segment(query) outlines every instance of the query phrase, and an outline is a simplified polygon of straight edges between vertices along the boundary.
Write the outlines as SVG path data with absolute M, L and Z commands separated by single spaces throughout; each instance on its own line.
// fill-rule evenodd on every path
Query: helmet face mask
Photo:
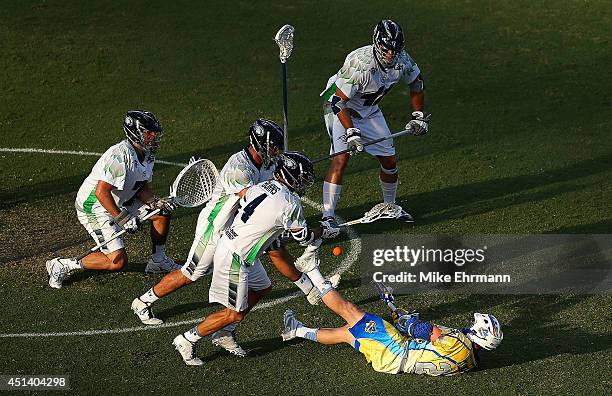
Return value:
M 378 63 L 385 68 L 393 68 L 397 63 L 398 58 L 404 47 L 404 36 L 401 27 L 395 22 L 391 20 L 381 20 L 374 29 L 373 38 L 373 49 L 375 57 Z
M 274 173 L 275 178 L 285 185 L 301 197 L 305 194 L 308 189 L 314 184 L 315 177 L 313 164 L 307 156 L 298 152 L 285 152 L 280 158 L 278 162 L 277 167 Z
M 492 315 L 488 314 L 474 313 L 474 320 L 467 333 L 468 338 L 473 342 L 486 350 L 492 350 L 498 347 L 503 339 L 503 333 L 501 329 L 501 326 L 496 318 Z
M 250 143 L 262 159 L 264 167 L 267 169 L 276 164 L 281 155 L 284 151 L 284 131 L 280 126 L 271 120 L 263 119 L 257 119 L 251 126 L 249 130 Z
M 141 110 L 133 110 L 128 111 L 124 119 L 123 128 L 127 138 L 131 143 L 139 146 L 147 153 L 155 153 L 155 152 L 159 146 L 163 133 L 163 129 L 161 125 L 154 114 L 150 112 Z

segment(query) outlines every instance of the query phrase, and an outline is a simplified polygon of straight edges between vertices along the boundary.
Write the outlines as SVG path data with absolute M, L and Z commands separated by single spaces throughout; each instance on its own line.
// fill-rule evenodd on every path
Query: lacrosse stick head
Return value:
M 170 195 L 175 203 L 183 207 L 196 207 L 201 205 L 208 201 L 211 197 L 219 175 L 215 165 L 210 161 L 206 159 L 198 159 L 192 158 L 189 163 L 179 174 L 170 188 Z
M 290 56 L 293 48 L 293 39 L 295 30 L 293 26 L 287 24 L 280 28 L 274 37 L 274 41 L 278 44 L 280 51 L 279 56 L 281 63 L 286 63 Z
M 393 219 L 397 218 L 401 215 L 402 209 L 400 206 L 388 203 L 379 203 L 367 212 L 364 215 L 362 222 L 365 223 L 370 223 L 376 221 L 380 219 Z

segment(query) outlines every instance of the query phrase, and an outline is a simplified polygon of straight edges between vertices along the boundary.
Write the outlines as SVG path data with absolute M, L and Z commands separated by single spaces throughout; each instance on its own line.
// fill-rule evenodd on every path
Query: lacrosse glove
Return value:
M 392 312 L 392 317 L 394 325 L 398 331 L 404 334 L 408 333 L 408 327 L 410 323 L 415 321 L 419 319 L 420 313 L 415 310 L 409 311 L 404 310 L 399 308 Z
M 132 214 L 126 209 L 122 207 L 120 214 L 113 219 L 113 223 L 117 225 L 128 233 L 133 234 L 140 230 L 142 227 L 142 223 L 139 217 Z
M 364 147 L 361 138 L 361 131 L 357 128 L 348 128 L 346 131 L 346 137 L 347 149 L 350 150 L 348 154 L 353 155 L 363 151 Z
M 405 129 L 413 129 L 413 135 L 417 136 L 426 134 L 428 131 L 429 122 L 431 115 L 430 113 L 422 111 L 415 111 L 411 113 L 412 119 L 406 124 Z
M 162 198 L 154 197 L 152 201 L 148 203 L 149 207 L 153 210 L 160 209 L 160 215 L 165 216 L 169 216 L 172 211 L 176 210 L 178 206 L 172 198 L 168 197 Z
M 325 239 L 334 238 L 338 236 L 340 232 L 340 227 L 333 221 L 327 220 L 323 220 L 319 222 L 322 230 L 322 235 L 321 237 Z

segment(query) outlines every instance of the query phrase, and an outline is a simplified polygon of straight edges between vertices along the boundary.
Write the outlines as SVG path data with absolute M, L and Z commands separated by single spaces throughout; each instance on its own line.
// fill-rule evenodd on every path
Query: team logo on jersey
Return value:
M 376 332 L 376 324 L 374 321 L 370 321 L 366 324 L 365 328 L 365 332 L 371 334 L 375 332 Z
M 288 157 L 283 158 L 283 161 L 286 167 L 290 169 L 297 169 L 297 164 L 294 160 L 287 156 Z

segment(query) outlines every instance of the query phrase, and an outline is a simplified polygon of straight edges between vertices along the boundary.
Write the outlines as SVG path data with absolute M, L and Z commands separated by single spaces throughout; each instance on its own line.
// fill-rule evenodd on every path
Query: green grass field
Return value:
M 401 181 L 397 200 L 418 219 L 413 227 L 397 223 L 376 223 L 355 228 L 356 233 L 421 234 L 461 234 L 610 233 L 612 226 L 612 96 L 612 5 L 607 1 L 507 2 L 472 1 L 370 2 L 190 2 L 182 1 L 83 2 L 79 1 L 5 1 L 0 7 L 0 148 L 31 148 L 101 152 L 124 137 L 121 124 L 126 109 L 145 108 L 157 113 L 167 131 L 157 158 L 185 163 L 192 154 L 212 159 L 219 168 L 230 155 L 245 145 L 248 126 L 260 115 L 282 121 L 280 69 L 276 44 L 271 39 L 278 28 L 288 22 L 296 27 L 295 48 L 288 66 L 290 146 L 316 158 L 327 153 L 328 144 L 318 95 L 349 51 L 370 42 L 372 28 L 381 17 L 396 19 L 404 28 L 408 50 L 425 74 L 428 110 L 433 114 L 429 136 L 397 140 Z M 347 346 L 324 346 L 306 342 L 281 343 L 280 335 L 283 310 L 291 307 L 308 325 L 342 325 L 341 320 L 323 306 L 311 307 L 303 297 L 254 311 L 238 329 L 238 336 L 251 355 L 243 360 L 231 357 L 203 340 L 197 350 L 206 363 L 202 368 L 186 368 L 171 344 L 173 337 L 193 324 L 150 330 L 108 334 L 43 337 L 0 337 L 0 374 L 70 374 L 73 392 L 87 393 L 334 394 L 390 394 L 410 392 L 449 394 L 605 394 L 610 390 L 612 347 L 611 296 L 607 295 L 420 295 L 399 297 L 402 306 L 420 309 L 425 318 L 450 326 L 463 326 L 474 310 L 493 312 L 504 326 L 505 339 L 500 348 L 484 357 L 481 370 L 450 379 L 374 373 L 361 355 Z M 161 278 L 143 274 L 150 248 L 146 232 L 126 240 L 131 262 L 123 273 L 79 273 L 59 291 L 48 288 L 44 263 L 48 258 L 79 254 L 93 243 L 75 218 L 73 203 L 77 189 L 97 159 L 93 156 L 0 152 L 0 334 L 69 332 L 139 327 L 129 302 Z M 351 219 L 380 201 L 377 164 L 364 154 L 351 160 L 339 209 L 340 216 Z M 156 309 L 169 324 L 203 317 L 216 308 L 207 304 L 208 278 L 166 298 Z M 184 260 L 192 240 L 198 210 L 177 210 L 167 248 L 178 261 Z M 409 96 L 406 89 L 398 85 L 381 104 L 391 130 L 401 130 L 410 116 Z M 345 296 L 373 313 L 384 314 L 384 307 L 361 289 L 357 262 L 344 273 L 340 289 Z M 162 195 L 180 168 L 157 165 L 153 187 Z M 275 286 L 267 303 L 297 290 L 265 263 Z M 328 273 L 344 259 L 331 257 L 329 242 L 322 249 L 323 270 Z M 321 182 L 307 196 L 320 203 Z M 309 220 L 317 220 L 318 211 L 307 206 Z M 339 244 L 348 250 L 351 242 L 344 236 Z M 327 169 L 318 165 L 319 180 Z

